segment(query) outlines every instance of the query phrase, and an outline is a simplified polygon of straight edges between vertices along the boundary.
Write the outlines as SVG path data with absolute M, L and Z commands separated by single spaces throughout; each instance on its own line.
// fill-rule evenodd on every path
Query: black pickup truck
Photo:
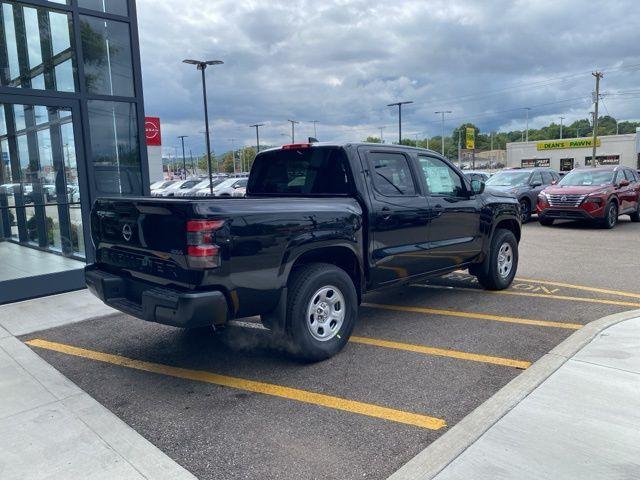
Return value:
M 96 251 L 96 262 L 86 267 L 86 281 L 90 290 L 108 305 L 141 319 L 186 328 L 223 325 L 230 319 L 260 315 L 265 327 L 285 336 L 293 354 L 308 360 L 320 360 L 338 353 L 348 340 L 358 316 L 358 307 L 365 292 L 433 276 L 440 276 L 457 269 L 468 269 L 486 289 L 504 289 L 510 285 L 516 273 L 521 229 L 518 202 L 514 197 L 485 190 L 480 180 L 469 181 L 452 163 L 432 151 L 402 146 L 355 143 L 342 144 L 316 143 L 287 145 L 261 152 L 255 159 L 248 182 L 246 198 L 210 199 L 101 198 L 95 202 L 91 215 L 91 232 Z

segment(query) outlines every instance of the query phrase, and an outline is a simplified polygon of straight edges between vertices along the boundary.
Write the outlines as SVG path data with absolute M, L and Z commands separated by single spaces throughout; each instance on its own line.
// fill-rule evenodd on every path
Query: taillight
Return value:
M 187 235 L 187 262 L 190 268 L 203 269 L 220 267 L 220 253 L 219 246 L 215 244 L 215 232 L 221 228 L 224 224 L 224 220 L 189 220 L 186 225 Z

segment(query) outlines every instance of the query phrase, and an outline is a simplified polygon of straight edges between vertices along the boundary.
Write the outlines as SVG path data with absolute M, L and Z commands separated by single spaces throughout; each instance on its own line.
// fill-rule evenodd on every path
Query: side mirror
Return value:
M 484 192 L 485 188 L 485 182 L 481 180 L 477 179 L 475 179 L 471 181 L 471 188 L 473 193 L 476 194 L 481 194 Z
M 629 180 L 625 179 L 621 179 L 619 183 L 619 188 L 625 187 L 630 185 L 630 184 Z
M 542 186 L 542 182 L 538 181 L 534 181 L 529 185 L 533 188 L 534 188 Z
M 558 180 L 554 179 L 553 179 L 551 183 L 551 185 L 556 185 L 558 182 Z

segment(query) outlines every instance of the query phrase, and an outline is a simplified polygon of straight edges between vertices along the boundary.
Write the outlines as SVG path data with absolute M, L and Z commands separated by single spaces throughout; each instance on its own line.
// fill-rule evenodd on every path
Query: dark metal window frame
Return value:
M 89 232 L 90 218 L 90 207 L 96 196 L 96 180 L 92 160 L 92 148 L 89 124 L 88 101 L 95 100 L 130 103 L 134 105 L 136 110 L 138 143 L 143 195 L 149 195 L 149 178 L 147 153 L 145 145 L 144 108 L 139 41 L 137 21 L 137 9 L 135 0 L 128 0 L 129 16 L 122 16 L 78 7 L 76 1 L 72 0 L 71 5 L 58 4 L 44 0 L 31 0 L 5 1 L 10 4 L 38 7 L 53 11 L 70 13 L 72 20 L 71 46 L 76 58 L 77 92 L 69 92 L 0 86 L 0 103 L 5 103 L 67 107 L 72 110 L 80 193 L 86 261 L 91 263 L 95 258 Z M 80 19 L 81 15 L 127 23 L 129 28 L 134 88 L 134 97 L 128 97 L 88 94 L 85 78 Z M 19 279 L 2 282 L 3 292 L 0 296 L 0 303 L 76 289 L 84 287 L 84 277 L 81 271 L 76 270 L 57 274 L 47 274 L 27 279 Z M 12 159 L 16 152 L 10 152 Z M 0 56 L 4 50 L 0 47 Z M 0 41 L 5 41 L 4 36 Z

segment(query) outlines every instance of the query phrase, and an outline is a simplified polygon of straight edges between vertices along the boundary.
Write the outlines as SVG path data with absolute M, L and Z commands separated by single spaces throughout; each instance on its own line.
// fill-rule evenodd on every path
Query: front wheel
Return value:
M 531 217 L 531 210 L 530 205 L 528 200 L 524 199 L 523 199 L 519 201 L 520 205 L 520 209 L 521 223 L 524 224 L 530 221 Z
M 483 262 L 474 272 L 479 282 L 485 289 L 492 290 L 500 290 L 508 288 L 511 284 L 515 276 L 518 264 L 518 243 L 512 231 L 504 229 L 498 229 L 494 233 L 491 243 L 490 251 Z
M 610 202 L 607 206 L 605 210 L 605 217 L 601 224 L 602 228 L 606 229 L 610 229 L 614 228 L 617 223 L 618 219 L 618 208 L 616 202 Z
M 307 361 L 320 361 L 331 357 L 339 352 L 347 342 L 353 330 L 358 315 L 358 297 L 353 281 L 345 271 L 333 265 L 320 263 L 301 266 L 293 272 L 289 281 L 289 293 L 286 316 L 287 324 L 287 333 L 290 343 L 290 351 L 294 356 Z

